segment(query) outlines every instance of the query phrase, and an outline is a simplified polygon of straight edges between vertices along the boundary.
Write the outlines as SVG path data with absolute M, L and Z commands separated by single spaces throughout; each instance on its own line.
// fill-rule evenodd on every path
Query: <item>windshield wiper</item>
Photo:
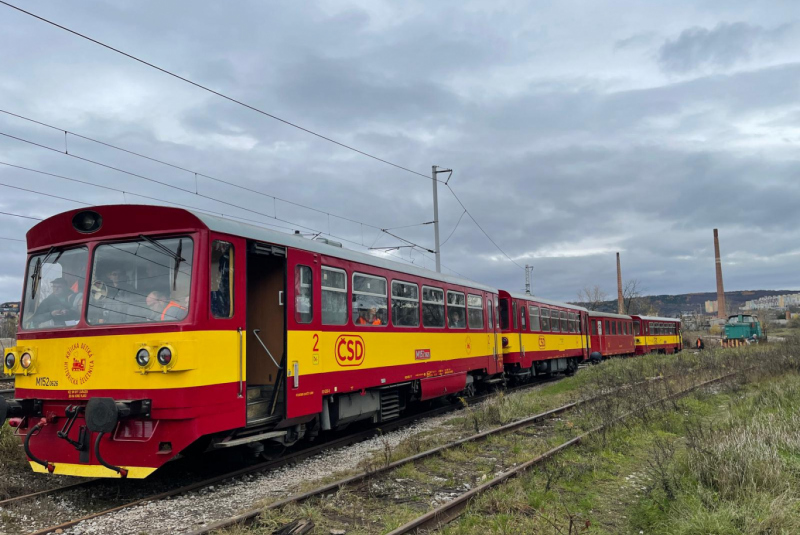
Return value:
M 177 252 L 175 256 L 175 263 L 173 269 L 174 269 L 173 276 L 173 291 L 177 290 L 176 289 L 177 278 L 179 270 L 180 263 L 184 260 L 181 256 L 182 248 L 182 239 L 180 239 L 177 249 Z
M 156 247 L 165 254 L 169 256 L 178 262 L 186 261 L 180 255 L 180 246 L 177 254 L 162 244 L 144 235 L 139 234 L 139 237 L 144 240 L 148 242 Z
M 31 276 L 32 283 L 31 290 L 31 299 L 34 299 L 38 291 L 41 281 L 42 267 L 47 261 L 49 257 L 55 250 L 55 246 L 51 246 L 43 257 L 38 259 L 32 275 Z M 57 263 L 57 262 L 63 252 L 61 250 L 53 263 Z

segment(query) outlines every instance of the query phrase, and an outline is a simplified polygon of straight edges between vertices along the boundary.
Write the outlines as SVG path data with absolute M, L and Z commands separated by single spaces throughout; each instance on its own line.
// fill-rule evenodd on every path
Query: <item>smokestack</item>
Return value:
M 720 249 L 719 245 L 718 230 L 714 228 L 713 232 L 714 238 L 716 272 L 718 311 L 718 318 L 723 319 L 727 319 L 727 317 L 722 274 Z
M 618 314 L 624 314 L 624 305 L 623 292 L 621 270 L 620 257 L 620 253 L 618 252 L 616 253 L 617 267 L 617 273 L 618 295 Z

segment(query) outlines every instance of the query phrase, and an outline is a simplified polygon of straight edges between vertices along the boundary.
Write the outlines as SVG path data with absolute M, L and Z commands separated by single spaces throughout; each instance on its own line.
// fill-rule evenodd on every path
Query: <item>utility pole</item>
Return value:
M 531 295 L 531 274 L 533 270 L 533 266 L 526 264 L 525 269 L 525 291 L 527 295 Z
M 452 169 L 443 169 L 439 170 L 435 164 L 432 168 L 433 202 L 434 216 L 435 249 L 435 255 L 436 271 L 441 273 L 440 250 L 439 224 L 438 207 L 438 180 L 437 175 L 440 173 L 452 173 Z

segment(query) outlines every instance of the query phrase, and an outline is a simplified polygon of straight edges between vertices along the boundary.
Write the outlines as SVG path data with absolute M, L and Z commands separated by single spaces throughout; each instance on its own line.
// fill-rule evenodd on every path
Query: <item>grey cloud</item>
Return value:
M 778 43 L 792 26 L 784 25 L 769 29 L 743 22 L 735 23 L 721 23 L 712 29 L 694 26 L 683 31 L 677 38 L 665 41 L 659 51 L 658 62 L 663 70 L 673 73 L 685 73 L 704 67 L 728 68 L 739 62 L 750 59 L 759 47 Z

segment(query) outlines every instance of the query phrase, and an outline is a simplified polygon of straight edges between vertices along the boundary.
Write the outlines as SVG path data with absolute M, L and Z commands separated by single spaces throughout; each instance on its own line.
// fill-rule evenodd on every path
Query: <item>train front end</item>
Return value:
M 144 478 L 201 437 L 243 425 L 244 403 L 240 395 L 236 357 L 242 345 L 236 329 L 209 328 L 207 316 L 198 312 L 209 306 L 208 264 L 197 260 L 208 252 L 206 229 L 192 213 L 168 208 L 123 205 L 63 213 L 43 221 L 28 232 L 28 258 L 17 345 L 4 354 L 4 371 L 15 376 L 15 398 L 0 401 L 0 418 L 16 429 L 34 471 L 76 476 Z

